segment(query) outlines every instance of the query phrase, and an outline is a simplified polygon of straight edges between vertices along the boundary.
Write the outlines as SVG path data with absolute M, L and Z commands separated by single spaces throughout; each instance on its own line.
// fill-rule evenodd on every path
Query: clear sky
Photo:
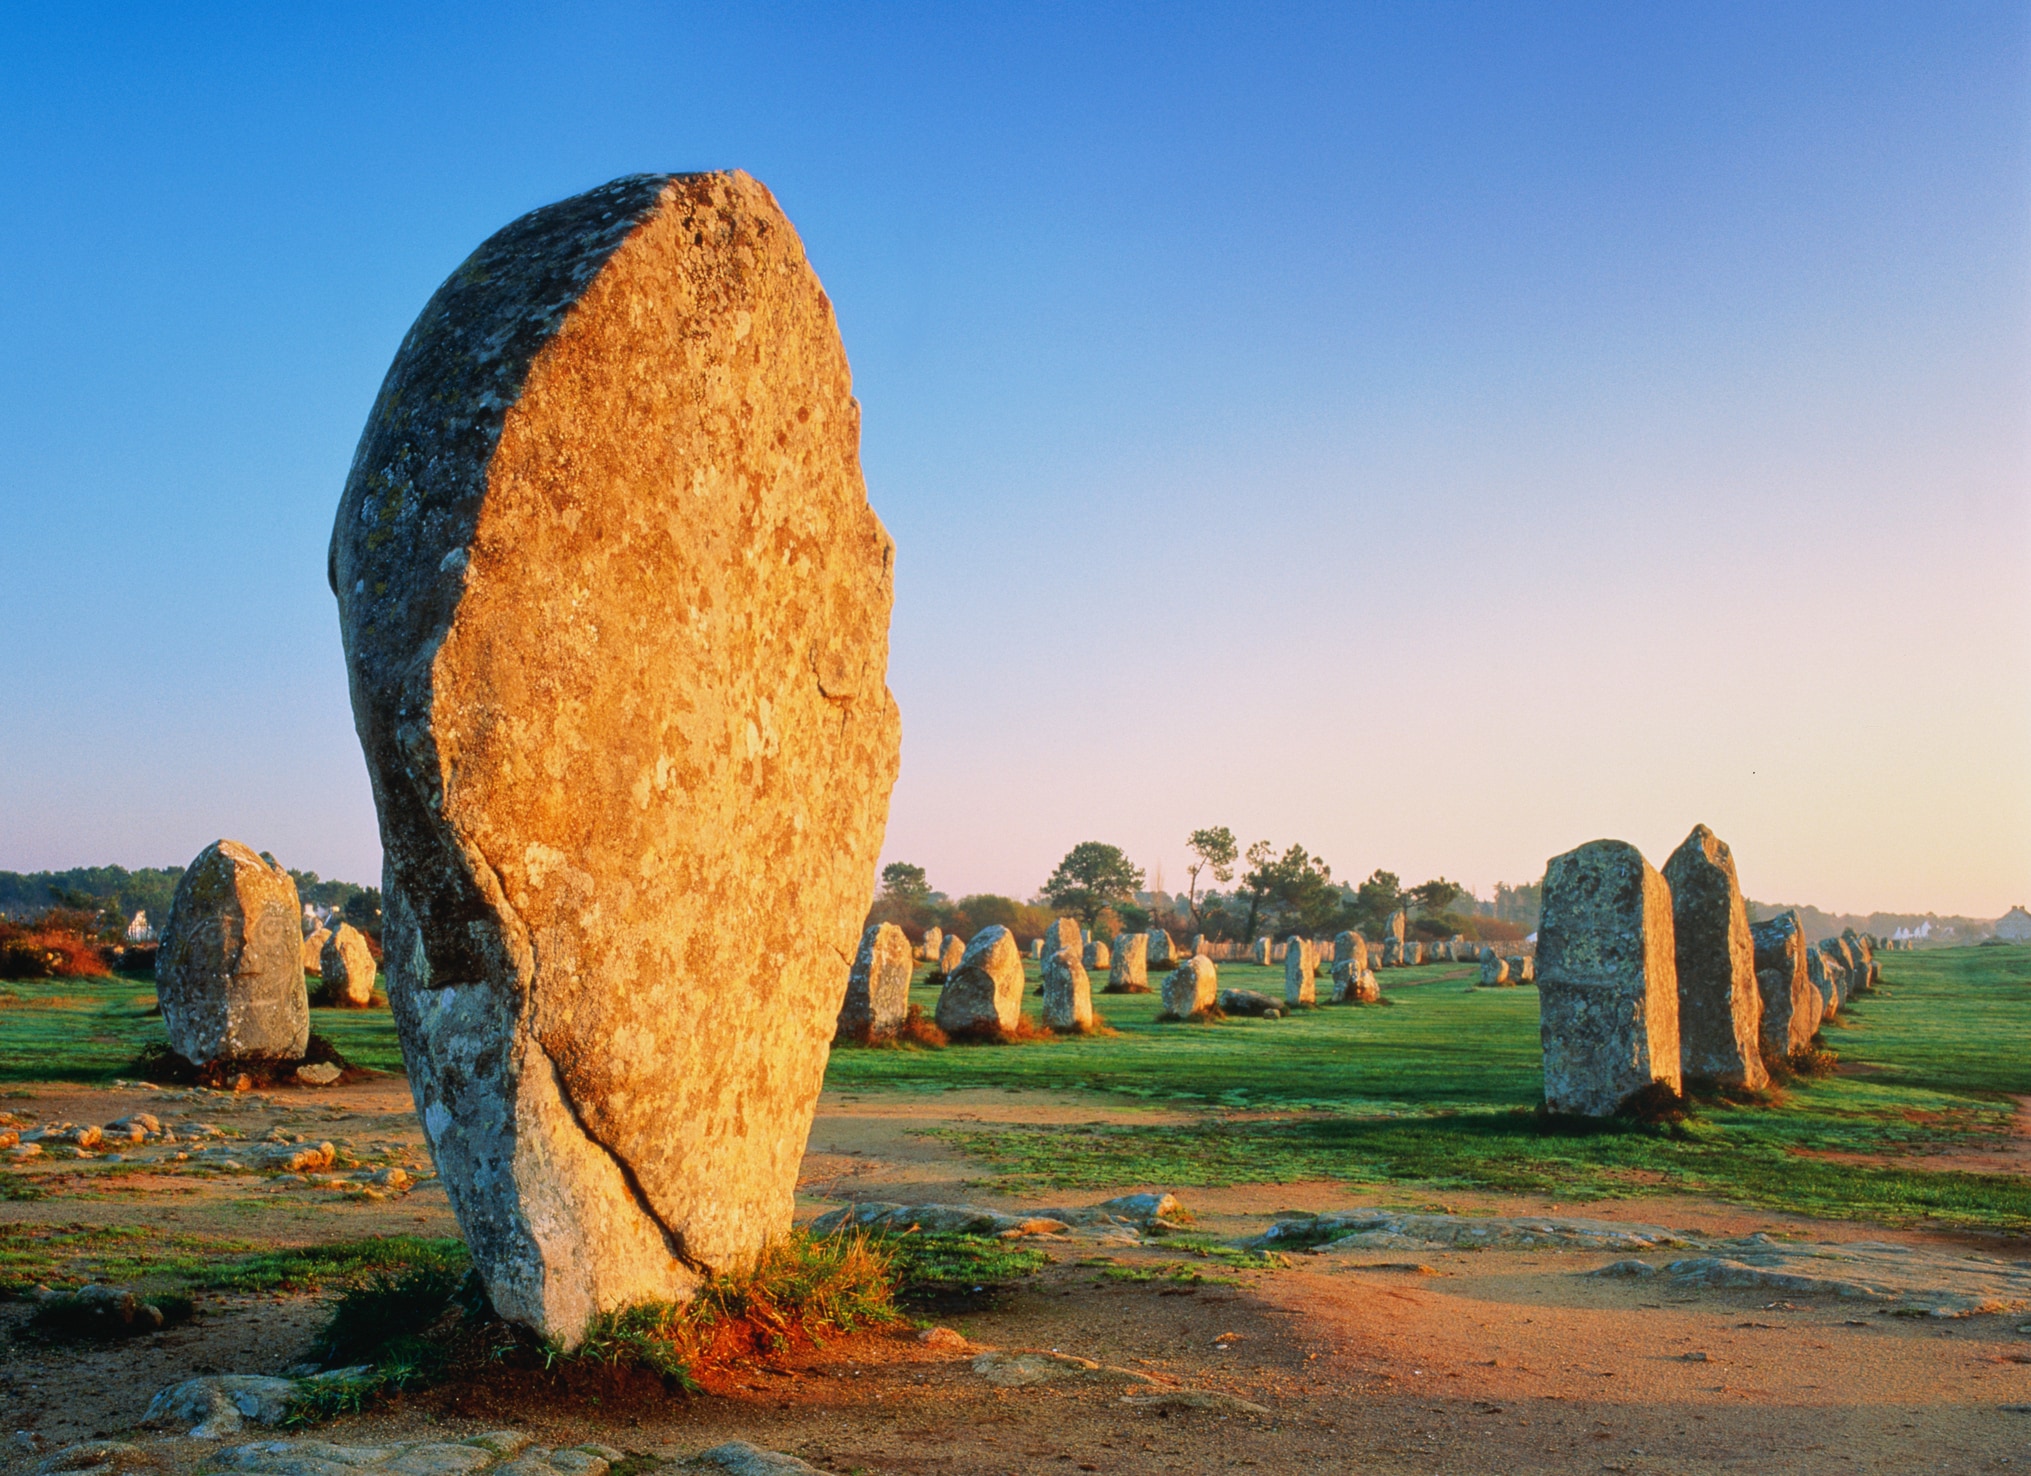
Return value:
M 1178 881 L 1186 831 L 1210 823 L 1324 854 L 1338 874 L 1527 881 L 1560 849 L 1611 834 L 1661 860 L 1701 820 L 1731 842 L 1751 895 L 1838 907 L 1996 913 L 2031 896 L 2031 14 L 2028 4 L 1368 4 L 1353 6 L 650 6 L 7 7 L 0 30 L 0 868 L 180 864 L 224 834 L 331 877 L 378 878 L 376 827 L 350 715 L 323 550 L 356 435 L 401 335 L 436 285 L 483 237 L 525 210 L 631 171 L 744 167 L 775 190 L 835 301 L 863 405 L 868 488 L 901 550 L 890 670 L 906 733 L 886 855 L 921 862 L 943 889 L 1029 893 L 1074 841 L 1108 839 Z

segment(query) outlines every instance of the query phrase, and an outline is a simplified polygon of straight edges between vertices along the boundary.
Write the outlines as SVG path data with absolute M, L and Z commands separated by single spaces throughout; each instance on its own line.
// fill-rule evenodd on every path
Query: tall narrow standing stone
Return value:
M 1062 949 L 1045 959 L 1041 979 L 1042 1021 L 1047 1028 L 1062 1033 L 1090 1032 L 1093 1024 L 1089 977 L 1077 953 L 1070 949 Z
M 1795 1053 L 1809 1049 L 1822 1017 L 1823 1002 L 1811 979 L 1801 916 L 1793 909 L 1765 922 L 1751 924 L 1750 931 L 1762 1011 L 1761 1046 L 1765 1058 L 1781 1061 Z
M 302 952 L 302 968 L 306 974 L 321 976 L 323 947 L 332 935 L 330 929 L 320 926 L 303 939 Z
M 156 972 L 158 1000 L 172 1050 L 197 1066 L 221 1062 L 295 1059 L 302 1055 L 308 1043 L 309 1015 L 301 958 L 300 901 L 289 873 L 238 842 L 222 838 L 201 852 L 179 880 L 160 940 Z
M 1385 933 L 1388 938 L 1393 938 L 1400 947 L 1406 941 L 1407 915 L 1406 910 L 1398 909 L 1390 914 L 1385 925 Z
M 948 977 L 957 970 L 965 954 L 966 944 L 956 933 L 943 938 L 939 967 L 940 973 Z
M 962 960 L 943 985 L 934 1013 L 937 1026 L 951 1035 L 986 1034 L 1013 1031 L 1019 1018 L 1025 978 L 1020 952 L 1011 933 L 999 924 L 979 930 L 967 944 Z
M 1105 993 L 1149 993 L 1147 978 L 1147 957 L 1148 935 L 1139 933 L 1116 935 Z
M 1255 939 L 1250 948 L 1250 960 L 1254 965 L 1267 967 L 1272 962 L 1273 941 L 1266 935 Z
M 632 176 L 524 216 L 485 242 L 439 289 L 403 341 L 356 452 L 330 548 L 354 710 L 381 822 L 390 993 L 421 1123 L 494 1308 L 569 1345 L 596 1313 L 646 1299 L 682 1299 L 708 1273 L 745 1267 L 790 1227 L 794 1189 L 840 1004 L 870 898 L 898 758 L 899 718 L 884 683 L 895 548 L 867 503 L 858 461 L 859 414 L 831 306 L 769 191 L 738 173 Z
M 1316 1004 L 1316 963 L 1315 945 L 1309 940 L 1294 935 L 1286 942 L 1284 995 L 1286 1007 Z
M 1608 1116 L 1655 1083 L 1678 1092 L 1681 1078 L 1672 904 L 1669 886 L 1632 845 L 1601 839 L 1550 860 L 1543 881 L 1537 960 L 1546 1103 L 1552 1112 L 1597 1117 Z
M 1821 1015 L 1822 1021 L 1837 1014 L 1841 1000 L 1839 984 L 1834 972 L 1840 967 L 1821 947 L 1808 944 L 1806 948 L 1806 960 L 1809 980 L 1821 997 Z
M 1754 1089 L 1769 1085 L 1761 1055 L 1760 995 L 1755 975 L 1754 950 L 1731 851 L 1705 825 L 1698 825 L 1667 861 L 1662 873 L 1672 895 L 1682 1072 L 1685 1078 Z
M 849 976 L 845 997 L 836 1019 L 834 1042 L 872 1043 L 892 1038 L 907 1014 L 909 989 L 913 968 L 912 950 L 906 935 L 893 923 L 872 923 L 865 929 Z
M 1168 969 L 1175 965 L 1178 957 L 1175 945 L 1169 933 L 1161 928 L 1154 928 L 1146 936 L 1146 958 L 1148 967 Z
M 1852 928 L 1843 930 L 1842 939 L 1851 958 L 1852 983 L 1851 992 L 1857 993 L 1866 992 L 1874 988 L 1880 974 L 1874 958 L 1873 946 L 1868 937 Z
M 935 966 L 939 964 L 942 956 L 944 936 L 941 928 L 934 926 L 925 931 L 922 943 L 917 954 L 918 958 Z

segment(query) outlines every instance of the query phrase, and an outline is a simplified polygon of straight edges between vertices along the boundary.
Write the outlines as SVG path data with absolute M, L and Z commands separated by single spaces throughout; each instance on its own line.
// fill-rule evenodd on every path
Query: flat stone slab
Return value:
M 1660 1247 L 1701 1246 L 1700 1239 L 1662 1227 L 1571 1217 L 1484 1217 L 1359 1209 L 1281 1220 L 1261 1235 L 1241 1243 L 1248 1249 L 1316 1250 L 1325 1253 L 1353 1251 L 1452 1248 L 1652 1250 Z
M 1108 1366 L 1077 1356 L 1045 1351 L 1002 1352 L 990 1351 L 978 1355 L 972 1362 L 972 1371 L 997 1387 L 1018 1388 L 1068 1380 L 1115 1383 L 1152 1384 L 1157 1382 L 1147 1375 L 1121 1368 Z
M 1112 1237 L 1134 1236 L 1148 1229 L 1182 1228 L 1174 1223 L 1185 1211 L 1170 1194 L 1138 1194 L 1111 1199 L 1095 1206 L 1007 1212 L 979 1206 L 930 1203 L 914 1205 L 880 1201 L 861 1202 L 818 1216 L 808 1227 L 812 1234 L 824 1235 L 849 1226 L 886 1233 L 947 1233 L 1010 1237 L 1061 1234 L 1071 1231 L 1097 1231 Z
M 1711 1244 L 1711 1254 L 1671 1261 L 1659 1266 L 1630 1257 L 1586 1274 L 1610 1277 L 1666 1277 L 1678 1288 L 1748 1289 L 1834 1297 L 1878 1303 L 1886 1314 L 1950 1318 L 2031 1310 L 2031 1261 L 2007 1261 L 1949 1249 L 1881 1242 L 1831 1244 L 1789 1243 L 1758 1234 Z
M 725 1473 L 729 1476 L 807 1476 L 829 1476 L 825 1472 L 794 1456 L 784 1453 L 764 1450 L 744 1441 L 731 1441 L 704 1451 L 684 1462 L 685 1468 Z
M 610 1447 L 592 1444 L 555 1448 L 536 1446 L 530 1434 L 502 1429 L 457 1442 L 410 1442 L 386 1445 L 350 1446 L 314 1439 L 271 1440 L 220 1449 L 211 1459 L 215 1466 L 253 1476 L 466 1476 L 493 1467 L 493 1476 L 603 1476 L 624 1453 Z

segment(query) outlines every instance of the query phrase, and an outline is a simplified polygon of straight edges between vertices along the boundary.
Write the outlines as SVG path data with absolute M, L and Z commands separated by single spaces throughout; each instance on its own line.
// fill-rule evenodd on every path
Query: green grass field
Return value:
M 1073 1091 L 1169 1109 L 1164 1122 L 1106 1121 L 1075 1128 L 971 1125 L 936 1130 L 981 1163 L 986 1178 L 1004 1189 L 1166 1187 L 1323 1179 L 1369 1184 L 1527 1192 L 1569 1201 L 1685 1192 L 1826 1216 L 2031 1232 L 2031 1177 L 1957 1171 L 1938 1156 L 2001 1144 L 2011 1134 L 2019 1095 L 2031 1095 L 2031 947 L 1985 947 L 1884 956 L 1884 990 L 1852 1005 L 1824 1037 L 1841 1058 L 1840 1075 L 1791 1084 L 1774 1107 L 1705 1106 L 1679 1131 L 1625 1130 L 1578 1137 L 1544 1133 L 1532 1113 L 1541 1096 L 1535 989 L 1476 990 L 1471 968 L 1445 964 L 1384 974 L 1386 1007 L 1321 1009 L 1278 1021 L 1234 1020 L 1205 1026 L 1156 1023 L 1156 995 L 1097 997 L 1115 1034 L 1027 1045 L 838 1050 L 830 1060 L 827 1087 L 854 1093 L 981 1089 Z M 163 1038 L 147 986 L 123 980 L 0 985 L 0 1080 L 105 1080 L 124 1073 L 142 1044 Z M 388 1013 L 315 1010 L 312 1023 L 360 1065 L 399 1070 L 399 1053 Z M 1281 994 L 1281 970 L 1223 965 L 1221 983 Z M 929 1011 L 936 998 L 921 973 L 912 997 Z

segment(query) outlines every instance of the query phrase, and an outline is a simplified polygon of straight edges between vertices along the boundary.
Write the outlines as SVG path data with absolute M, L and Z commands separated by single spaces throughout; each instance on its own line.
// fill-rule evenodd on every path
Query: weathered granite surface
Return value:
M 290 874 L 239 842 L 223 838 L 204 849 L 180 878 L 160 939 L 156 968 L 157 994 L 171 1049 L 192 1063 L 293 1059 L 302 1055 L 309 1040 L 309 1007 L 302 966 L 301 904 Z
M 913 961 L 911 945 L 901 928 L 891 923 L 873 923 L 865 929 L 848 977 L 847 990 L 835 1024 L 834 1041 L 850 1041 L 864 1044 L 893 1037 L 906 1016 Z
M 1684 1077 L 1755 1090 L 1770 1083 L 1761 1050 L 1761 1000 L 1748 921 L 1730 848 L 1705 825 L 1698 825 L 1668 859 L 1662 873 L 1671 890 L 1678 995 L 1681 1062 Z
M 1551 859 L 1544 878 L 1536 959 L 1547 1108 L 1556 1113 L 1607 1117 L 1655 1083 L 1677 1093 L 1682 1085 L 1672 904 L 1669 886 L 1633 845 L 1601 839 Z
M 647 1298 L 681 1298 L 705 1274 L 742 1265 L 785 1229 L 824 1062 L 866 909 L 898 761 L 899 717 L 884 683 L 895 549 L 867 502 L 858 461 L 859 413 L 832 309 L 789 222 L 760 183 L 733 173 L 631 176 L 523 216 L 488 239 L 441 286 L 404 339 L 357 447 L 329 555 L 354 703 L 381 824 L 388 984 L 418 1110 L 476 1264 L 502 1314 L 569 1343 L 593 1313 Z

